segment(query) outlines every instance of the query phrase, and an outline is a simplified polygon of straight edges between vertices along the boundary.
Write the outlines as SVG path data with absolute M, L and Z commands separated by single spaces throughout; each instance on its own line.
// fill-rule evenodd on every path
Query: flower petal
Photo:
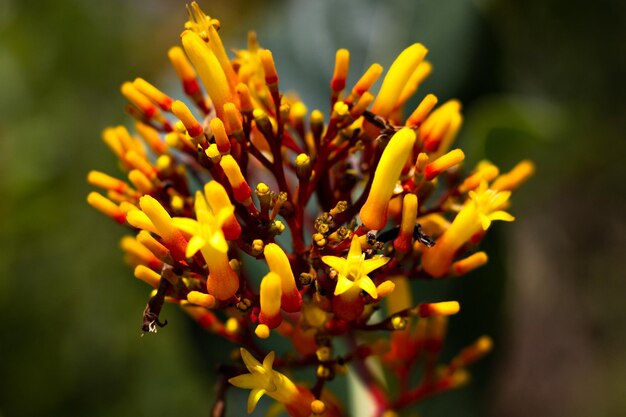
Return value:
M 208 243 L 201 237 L 197 235 L 194 235 L 189 241 L 186 250 L 185 256 L 188 258 L 192 257 L 195 254 Z
M 259 386 L 260 382 L 257 377 L 251 374 L 244 374 L 231 378 L 228 381 L 234 386 L 244 389 L 252 389 Z
M 385 257 L 375 257 L 370 259 L 362 261 L 361 271 L 361 275 L 367 275 L 374 270 L 379 268 L 385 265 L 391 258 Z
M 356 259 L 360 258 L 362 254 L 362 250 L 361 245 L 359 238 L 355 233 L 352 238 L 349 252 L 347 256 L 347 259 Z
M 378 295 L 376 287 L 372 280 L 367 276 L 363 276 L 358 280 L 357 284 L 362 290 L 369 294 L 372 298 L 377 299 Z
M 174 217 L 172 220 L 175 227 L 184 232 L 188 234 L 192 235 L 196 234 L 199 227 L 199 223 L 195 220 L 190 218 L 178 217 Z
M 510 222 L 515 220 L 515 217 L 508 213 L 509 212 L 501 211 L 497 211 L 492 213 L 489 215 L 490 220 L 495 221 L 493 220 L 498 220 Z
M 260 388 L 256 388 L 251 391 L 248 398 L 247 409 L 248 413 L 252 413 L 261 397 L 265 394 L 265 390 Z
M 257 367 L 261 367 L 261 363 L 252 356 L 252 354 L 245 349 L 244 348 L 240 348 L 240 350 L 241 356 L 247 369 L 251 372 Z
M 322 256 L 321 260 L 339 273 L 343 273 L 347 263 L 347 259 L 335 256 Z
M 334 295 L 339 295 L 344 293 L 353 287 L 354 283 L 353 282 L 342 275 L 340 275 L 335 289 Z
M 272 370 L 273 364 L 275 357 L 275 352 L 273 351 L 271 351 L 265 358 L 263 362 L 263 366 L 268 372 Z

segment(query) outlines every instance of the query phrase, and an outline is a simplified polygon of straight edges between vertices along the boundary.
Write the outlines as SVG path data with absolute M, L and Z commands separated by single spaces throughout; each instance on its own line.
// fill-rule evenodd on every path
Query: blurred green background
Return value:
M 223 20 L 223 35 L 230 47 L 244 47 L 246 30 L 256 28 L 263 45 L 273 50 L 283 88 L 299 91 L 310 109 L 324 106 L 336 48 L 347 47 L 352 51 L 352 79 L 374 60 L 388 67 L 396 53 L 417 40 L 428 46 L 435 71 L 418 94 L 433 92 L 443 99 L 458 97 L 464 102 L 465 125 L 460 140 L 471 162 L 486 157 L 506 169 L 523 157 L 535 160 L 537 175 L 514 196 L 515 224 L 497 224 L 485 243 L 491 258 L 489 266 L 444 288 L 463 303 L 462 313 L 451 321 L 452 346 L 465 345 L 484 332 L 496 337 L 495 353 L 480 365 L 473 385 L 420 406 L 421 416 L 613 416 L 626 415 L 626 335 L 624 255 L 626 251 L 626 134 L 625 75 L 626 3 L 618 0 L 593 3 L 561 0 L 317 1 L 237 1 L 200 3 L 207 12 Z M 106 2 L 0 0 L 0 296 L 0 416 L 208 416 L 213 390 L 212 370 L 218 344 L 171 306 L 163 314 L 171 324 L 156 335 L 140 338 L 140 321 L 148 291 L 122 262 L 118 242 L 123 230 L 87 206 L 85 176 L 90 168 L 116 174 L 116 162 L 99 138 L 101 130 L 110 124 L 130 124 L 118 86 L 140 75 L 177 97 L 180 93 L 166 57 L 167 48 L 176 43 L 185 17 L 184 2 L 156 0 L 150 2 L 113 0 Z

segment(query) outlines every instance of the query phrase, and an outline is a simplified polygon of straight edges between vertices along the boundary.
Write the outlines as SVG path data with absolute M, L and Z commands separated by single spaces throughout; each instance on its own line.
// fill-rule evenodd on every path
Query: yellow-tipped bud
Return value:
M 351 97 L 346 101 L 351 103 L 355 99 L 357 99 L 370 89 L 373 84 L 378 80 L 383 71 L 383 67 L 376 63 L 375 63 L 370 66 L 357 82 L 352 90 Z
M 138 170 L 142 172 L 148 179 L 152 180 L 156 178 L 157 174 L 156 170 L 146 158 L 135 151 L 131 150 L 126 153 L 125 158 L 129 165 Z
M 488 257 L 486 253 L 482 251 L 473 254 L 463 259 L 453 263 L 451 269 L 451 273 L 456 276 L 461 276 L 466 274 L 484 265 L 488 262 Z
M 451 373 L 455 373 L 459 370 L 479 360 L 492 350 L 493 342 L 489 336 L 482 336 L 471 345 L 465 348 L 455 357 L 451 360 L 448 372 Z
M 224 171 L 233 190 L 233 195 L 236 201 L 240 203 L 247 203 L 251 196 L 251 190 L 247 182 L 243 176 L 240 167 L 233 157 L 229 154 L 223 156 L 220 162 L 220 165 Z
M 115 191 L 119 193 L 124 193 L 128 191 L 129 187 L 125 182 L 113 177 L 99 171 L 92 170 L 88 174 L 87 179 L 88 183 L 92 185 L 106 190 L 110 190 Z
M 279 326 L 282 321 L 282 317 L 280 313 L 282 290 L 281 278 L 276 272 L 270 272 L 261 280 L 260 291 L 260 309 L 259 322 L 268 326 L 268 328 L 273 329 Z
M 406 253 L 411 249 L 413 233 L 415 226 L 418 209 L 418 199 L 416 195 L 408 192 L 403 198 L 401 223 L 399 233 L 397 237 L 394 241 L 394 248 L 401 253 Z
M 404 86 L 400 95 L 397 102 L 394 107 L 394 110 L 400 109 L 415 93 L 422 82 L 429 76 L 432 71 L 432 64 L 426 61 L 422 61 L 417 67 L 408 80 Z
M 87 201 L 90 205 L 102 213 L 114 219 L 117 223 L 124 224 L 126 221 L 126 216 L 118 206 L 110 200 L 100 194 L 96 192 L 92 192 L 88 194 Z
M 141 78 L 136 78 L 133 82 L 134 87 L 140 92 L 151 100 L 157 103 L 162 110 L 166 111 L 170 111 L 173 100 L 157 88 L 148 82 Z
M 271 51 L 266 49 L 259 50 L 259 56 L 263 69 L 265 77 L 266 84 L 271 87 L 272 85 L 276 85 L 278 82 L 278 75 L 275 66 L 274 60 Z
M 146 124 L 139 122 L 135 124 L 135 129 L 148 145 L 156 155 L 161 155 L 167 151 L 167 146 L 160 136 L 157 130 Z
M 368 197 L 360 212 L 360 216 L 364 225 L 370 229 L 378 230 L 383 228 L 387 221 L 387 207 L 403 168 L 412 152 L 416 137 L 415 132 L 409 128 L 403 128 L 394 134 L 384 150 L 379 163 L 374 174 L 374 178 L 372 184 Z
M 214 307 L 216 301 L 214 296 L 209 294 L 204 293 L 197 291 L 190 291 L 187 295 L 187 300 L 192 303 L 201 306 L 208 308 Z
M 146 177 L 144 173 L 136 169 L 134 169 L 129 172 L 128 177 L 131 182 L 138 191 L 143 194 L 150 194 L 154 189 L 152 182 Z
M 214 104 L 217 115 L 221 118 L 223 111 L 223 105 L 227 102 L 232 101 L 232 97 L 226 76 L 217 58 L 214 53 L 208 46 L 196 33 L 187 30 L 181 35 L 183 46 L 191 61 L 197 70 L 204 85 L 210 97 Z
M 437 152 L 440 154 L 444 153 L 450 146 L 460 127 L 462 121 L 462 117 L 460 113 L 461 107 L 459 100 L 449 100 L 430 114 L 420 127 L 419 133 L 419 137 L 425 151 L 430 152 Z
M 354 105 L 350 110 L 350 114 L 353 119 L 356 119 L 362 115 L 364 111 L 368 108 L 372 101 L 373 101 L 374 97 L 370 92 L 365 92 L 357 101 Z
M 301 295 L 297 288 L 295 278 L 287 256 L 280 246 L 274 243 L 268 243 L 264 249 L 264 255 L 269 267 L 270 271 L 275 273 L 281 278 L 281 290 L 282 288 L 281 303 L 282 309 L 288 312 L 297 312 L 301 310 L 302 299 Z
M 148 118 L 154 117 L 158 112 L 158 110 L 147 97 L 143 94 L 130 82 L 125 82 L 121 87 L 121 93 L 134 105 Z
M 174 115 L 180 119 L 184 125 L 190 137 L 194 138 L 198 138 L 203 134 L 203 130 L 202 126 L 198 121 L 184 102 L 177 100 L 172 103 L 171 109 Z
M 535 170 L 534 164 L 528 160 L 523 160 L 516 165 L 511 171 L 502 175 L 495 180 L 491 187 L 492 189 L 501 191 L 512 190 L 518 187 L 531 176 L 532 176 Z
M 166 257 L 169 253 L 168 249 L 155 239 L 149 232 L 145 230 L 141 230 L 137 236 L 137 241 L 150 250 L 157 258 L 162 259 Z
M 418 127 L 424 122 L 438 101 L 437 97 L 432 94 L 427 94 L 424 98 L 409 117 L 406 122 L 406 125 L 410 127 Z
M 225 154 L 230 151 L 230 142 L 226 133 L 224 125 L 220 118 L 215 118 L 210 121 L 210 128 L 214 138 L 215 142 L 220 153 Z
M 332 90 L 338 92 L 344 89 L 346 84 L 346 80 L 348 75 L 349 65 L 349 59 L 350 55 L 348 49 L 339 49 L 336 54 L 335 66 L 333 76 L 331 80 L 330 86 Z
M 229 102 L 224 104 L 224 112 L 226 123 L 227 132 L 235 135 L 243 130 L 241 119 L 241 115 L 238 109 L 233 103 Z
M 423 318 L 435 316 L 447 316 L 457 314 L 460 310 L 460 304 L 456 301 L 449 301 L 445 302 L 433 303 L 420 304 L 418 307 L 418 315 Z
M 465 156 L 462 150 L 458 149 L 455 149 L 443 155 L 427 165 L 425 168 L 425 176 L 426 180 L 432 180 L 442 172 L 460 163 L 464 160 Z
M 249 113 L 253 111 L 254 107 L 248 86 L 242 83 L 238 83 L 236 87 L 236 92 L 239 98 L 241 111 L 244 113 Z
M 185 87 L 192 84 L 192 83 L 196 85 L 196 91 L 185 88 L 185 94 L 192 95 L 200 91 L 196 81 L 196 72 L 183 51 L 181 47 L 176 46 L 169 49 L 168 56 L 179 78 L 182 80 Z
M 381 298 L 386 297 L 394 292 L 395 287 L 395 283 L 389 280 L 387 280 L 378 285 L 377 288 L 378 297 Z
M 385 118 L 389 116 L 396 105 L 405 85 L 409 80 L 426 55 L 427 50 L 422 44 L 416 43 L 407 48 L 401 52 L 391 66 L 383 81 L 381 88 L 373 105 L 372 112 L 380 116 Z
M 150 285 L 154 288 L 158 288 L 160 282 L 161 276 L 157 273 L 151 269 L 143 265 L 139 265 L 135 268 L 134 273 L 135 277 L 145 282 Z

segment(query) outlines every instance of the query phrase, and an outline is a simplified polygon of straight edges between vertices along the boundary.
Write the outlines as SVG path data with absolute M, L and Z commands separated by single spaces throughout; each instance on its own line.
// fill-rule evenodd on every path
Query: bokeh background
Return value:
M 624 265 L 626 250 L 626 127 L 625 82 L 626 3 L 619 0 L 595 2 L 556 0 L 265 1 L 232 0 L 227 2 L 200 1 L 205 10 L 223 20 L 223 34 L 229 47 L 244 47 L 247 29 L 256 28 L 262 44 L 274 51 L 283 88 L 298 90 L 311 109 L 324 106 L 336 48 L 351 49 L 353 78 L 374 60 L 388 67 L 396 53 L 417 40 L 428 46 L 435 71 L 417 95 L 432 91 L 443 99 L 458 97 L 464 102 L 465 125 L 460 140 L 471 162 L 486 157 L 506 169 L 524 157 L 537 163 L 537 175 L 514 196 L 515 224 L 496 224 L 485 244 L 491 256 L 489 267 L 435 291 L 460 299 L 464 310 L 451 321 L 451 345 L 462 346 L 484 332 L 495 336 L 496 351 L 476 369 L 473 385 L 424 404 L 418 410 L 422 416 L 626 416 L 626 276 Z M 196 329 L 180 312 L 169 306 L 163 314 L 171 324 L 154 336 L 140 338 L 140 320 L 148 292 L 123 263 L 117 243 L 124 231 L 87 206 L 85 176 L 90 168 L 115 173 L 117 164 L 98 136 L 108 124 L 130 124 L 117 86 L 139 75 L 178 96 L 178 86 L 166 57 L 167 48 L 176 43 L 185 17 L 184 2 L 160 0 L 59 1 L 0 0 L 0 416 L 208 416 L 213 392 L 213 362 L 226 356 L 222 345 Z

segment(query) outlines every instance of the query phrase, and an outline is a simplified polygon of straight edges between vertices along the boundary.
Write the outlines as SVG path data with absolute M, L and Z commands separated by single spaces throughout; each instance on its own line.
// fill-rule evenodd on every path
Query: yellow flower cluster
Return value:
M 465 153 L 452 147 L 462 122 L 461 106 L 455 99 L 438 106 L 437 97 L 428 93 L 406 118 L 403 107 L 432 70 L 425 47 L 417 42 L 401 52 L 388 70 L 376 95 L 371 90 L 384 71 L 381 65 L 373 63 L 348 90 L 349 51 L 340 48 L 330 83 L 330 109 L 326 117 L 320 110 L 309 111 L 299 98 L 282 94 L 272 52 L 261 48 L 253 32 L 248 37 L 248 47 L 230 58 L 219 35 L 220 23 L 192 3 L 180 46 L 170 48 L 168 55 L 186 96 L 176 101 L 142 78 L 122 84 L 121 91 L 128 101 L 127 111 L 136 119 L 134 135 L 122 126 L 105 129 L 102 140 L 120 160 L 127 182 L 97 171 L 88 173 L 88 182 L 105 193 L 90 192 L 87 200 L 93 207 L 134 232 L 122 239 L 122 247 L 138 278 L 154 287 L 144 313 L 144 331 L 156 331 L 164 302 L 178 303 L 200 326 L 241 346 L 242 366 L 227 368 L 230 384 L 251 390 L 247 407 L 250 413 L 264 393 L 284 406 L 291 416 L 344 416 L 340 402 L 325 389 L 325 383 L 351 366 L 370 390 L 379 414 L 391 415 L 426 396 L 462 385 L 467 378 L 466 367 L 491 349 L 490 339 L 483 337 L 446 365 L 437 366 L 437 357 L 443 343 L 447 317 L 460 311 L 455 300 L 414 305 L 409 282 L 416 279 L 463 275 L 487 263 L 487 255 L 474 249 L 493 220 L 513 221 L 507 211 L 510 193 L 533 173 L 533 164 L 525 160 L 504 175 L 491 162 L 483 161 L 467 176 L 460 175 Z M 400 382 L 399 392 L 391 391 L 362 363 L 371 357 L 388 363 Z M 262 339 L 275 336 L 289 340 L 297 354 L 288 360 L 263 349 Z M 290 363 L 312 368 L 315 383 L 307 389 L 274 368 L 289 370 Z M 350 340 L 348 352 L 339 356 L 333 351 L 336 338 Z M 387 316 L 377 322 L 373 317 L 382 299 L 386 299 Z M 381 343 L 367 344 L 361 336 L 368 332 L 379 337 Z M 416 387 L 410 383 L 421 368 L 423 373 Z M 261 364 L 252 353 L 266 357 Z

